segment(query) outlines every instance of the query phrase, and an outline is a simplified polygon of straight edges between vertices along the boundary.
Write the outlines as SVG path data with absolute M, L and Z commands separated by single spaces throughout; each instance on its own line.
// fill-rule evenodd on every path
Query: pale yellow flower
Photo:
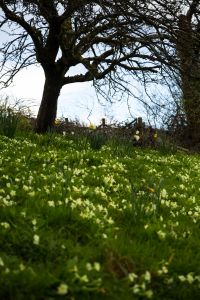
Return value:
M 60 120 L 56 119 L 54 123 L 56 125 L 58 125 L 62 122 Z
M 19 266 L 20 271 L 26 270 L 25 269 L 25 267 L 23 263 L 22 262 Z
M 86 263 L 86 268 L 89 272 L 90 271 L 92 270 L 92 266 L 91 263 Z
M 40 241 L 40 238 L 36 233 L 33 237 L 33 244 L 35 245 L 39 245 Z
M 139 141 L 140 137 L 140 136 L 136 134 L 133 136 L 134 140 Z
M 186 277 L 186 279 L 188 282 L 188 283 L 192 284 L 194 280 L 193 273 L 188 273 Z
M 1 222 L 0 225 L 6 229 L 9 229 L 10 228 L 10 224 L 6 222 Z
M 82 275 L 84 276 L 80 276 L 79 278 L 81 282 L 85 282 L 85 283 L 89 282 L 88 276 L 86 275 Z
M 15 196 L 16 195 L 16 191 L 12 190 L 10 193 L 11 196 Z
M 145 293 L 146 297 L 149 299 L 151 299 L 153 296 L 153 291 L 151 290 L 147 290 Z
M 163 198 L 167 198 L 168 196 L 166 189 L 162 189 L 160 193 L 160 197 Z
M 35 219 L 34 220 L 33 218 L 32 223 L 34 226 L 37 224 L 37 220 Z
M 57 293 L 60 295 L 66 295 L 68 292 L 68 285 L 64 283 L 62 283 L 58 286 L 57 291 Z
M 4 264 L 3 259 L 0 257 L 0 266 L 2 266 L 3 268 Z
M 90 123 L 90 125 L 88 127 L 91 129 L 95 130 L 96 128 L 96 126 L 94 124 Z
M 48 201 L 48 205 L 51 207 L 55 207 L 55 205 L 54 201 Z
M 186 277 L 182 275 L 179 275 L 178 277 L 181 282 L 185 282 L 186 281 Z
M 35 191 L 32 191 L 27 194 L 31 197 L 34 197 L 35 195 Z
M 157 139 L 158 135 L 157 133 L 154 133 L 153 137 L 155 138 L 153 139 Z
M 138 276 L 134 273 L 129 273 L 128 276 L 128 278 L 130 282 L 134 282 L 136 278 L 137 280 Z
M 101 263 L 96 262 L 94 264 L 94 268 L 96 271 L 100 271 L 100 267 L 101 269 L 100 264 Z
M 161 230 L 160 229 L 157 233 L 158 237 L 162 240 L 165 239 L 166 235 L 166 233 Z
M 151 280 L 151 273 L 148 271 L 146 271 L 144 275 L 143 274 L 145 281 L 146 281 L 150 282 Z
M 24 191 L 28 191 L 29 189 L 29 187 L 25 185 L 23 185 L 23 189 Z
M 147 187 L 147 188 L 149 191 L 150 192 L 154 193 L 155 191 L 155 189 L 153 188 Z

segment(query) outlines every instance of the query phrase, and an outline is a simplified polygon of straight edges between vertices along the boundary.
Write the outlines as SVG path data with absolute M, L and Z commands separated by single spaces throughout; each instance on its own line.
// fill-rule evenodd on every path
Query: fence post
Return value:
M 142 117 L 138 117 L 137 121 L 139 129 L 140 128 L 144 127 L 143 126 L 143 122 Z
M 136 127 L 138 131 L 139 129 L 140 133 L 144 133 L 143 132 L 145 128 L 145 121 L 144 123 L 142 117 L 139 117 L 137 118 Z
M 105 118 L 102 118 L 102 126 L 105 127 L 106 126 L 106 122 Z

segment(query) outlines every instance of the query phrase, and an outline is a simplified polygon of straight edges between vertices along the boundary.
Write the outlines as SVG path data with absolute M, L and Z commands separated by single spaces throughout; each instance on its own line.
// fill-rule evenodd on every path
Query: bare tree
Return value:
M 99 91 L 103 85 L 108 84 L 110 89 L 123 92 L 128 90 L 126 75 L 131 73 L 134 77 L 147 79 L 149 74 L 156 74 L 160 67 L 161 60 L 155 47 L 158 36 L 154 28 L 145 17 L 143 7 L 145 1 L 127 0 L 122 1 L 116 0 L 64 0 L 21 0 L 15 1 L 0 0 L 0 28 L 8 37 L 0 49 L 1 57 L 1 83 L 8 85 L 20 70 L 32 64 L 40 64 L 44 70 L 45 80 L 43 94 L 36 122 L 36 131 L 40 133 L 45 132 L 53 126 L 56 116 L 58 99 L 62 86 L 73 83 L 80 82 L 92 81 Z M 83 73 L 72 76 L 68 75 L 70 68 L 82 64 Z
M 182 107 L 186 118 L 189 136 L 195 144 L 200 142 L 200 0 L 179 0 L 175 1 L 161 0 L 155 0 L 151 1 L 147 0 L 144 3 L 143 9 L 140 17 L 143 18 L 157 30 L 157 36 L 159 41 L 156 47 L 158 52 L 157 55 L 164 63 L 165 68 L 162 76 L 166 79 L 166 75 L 170 81 L 173 76 L 174 83 L 179 87 L 180 93 L 180 99 L 179 108 Z

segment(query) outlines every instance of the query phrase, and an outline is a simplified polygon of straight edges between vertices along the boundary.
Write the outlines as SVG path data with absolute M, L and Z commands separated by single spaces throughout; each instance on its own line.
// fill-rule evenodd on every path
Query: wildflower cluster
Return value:
M 161 155 L 153 150 L 132 149 L 129 153 L 119 156 L 112 145 L 105 144 L 97 151 L 92 149 L 91 144 L 84 139 L 76 140 L 74 136 L 52 135 L 43 136 L 35 135 L 27 139 L 10 139 L 0 136 L 0 205 L 1 209 L 0 222 L 1 245 L 0 256 L 0 265 L 1 283 L 0 298 L 7 299 L 8 288 L 12 282 L 12 291 L 24 299 L 34 290 L 33 299 L 62 297 L 77 298 L 99 298 L 110 297 L 122 299 L 152 299 L 187 299 L 199 294 L 200 288 L 199 260 L 198 251 L 200 244 L 198 231 L 200 222 L 199 171 L 200 165 L 198 156 L 174 155 Z

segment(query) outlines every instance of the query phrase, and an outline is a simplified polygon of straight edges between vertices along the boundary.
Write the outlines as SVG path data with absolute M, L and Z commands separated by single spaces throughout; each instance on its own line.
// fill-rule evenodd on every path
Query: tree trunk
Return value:
M 182 79 L 182 86 L 183 104 L 187 120 L 189 137 L 193 140 L 194 143 L 199 143 L 200 141 L 200 70 L 195 70 L 194 69 L 193 74 L 194 77 L 184 76 Z M 196 69 L 196 66 L 192 68 Z
M 38 113 L 36 121 L 35 131 L 38 133 L 45 133 L 52 129 L 54 125 L 56 117 L 57 111 L 57 105 L 58 99 L 62 85 L 61 84 L 61 80 L 60 80 L 54 76 L 46 76 L 43 93 L 42 99 Z
M 182 15 L 179 21 L 179 33 L 177 41 L 177 45 L 178 55 L 180 60 L 181 76 L 181 82 L 182 96 L 183 106 L 186 116 L 188 126 L 188 130 L 189 138 L 195 143 L 200 143 L 200 66 L 198 46 L 197 47 L 198 40 L 197 33 L 191 28 L 191 24 L 188 22 L 187 17 Z

